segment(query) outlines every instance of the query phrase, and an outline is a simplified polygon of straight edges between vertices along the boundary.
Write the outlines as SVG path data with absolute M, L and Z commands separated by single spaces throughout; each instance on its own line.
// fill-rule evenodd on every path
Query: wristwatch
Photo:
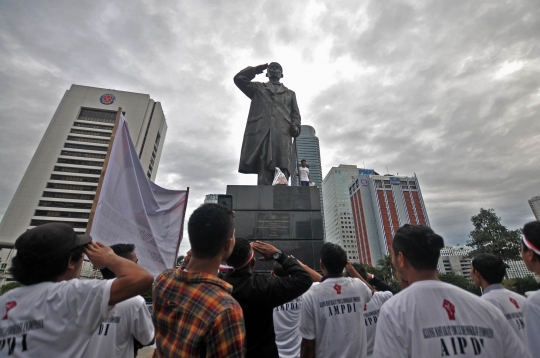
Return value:
M 278 261 L 282 258 L 283 254 L 283 252 L 282 251 L 278 249 L 277 251 L 272 254 L 272 256 L 273 260 Z

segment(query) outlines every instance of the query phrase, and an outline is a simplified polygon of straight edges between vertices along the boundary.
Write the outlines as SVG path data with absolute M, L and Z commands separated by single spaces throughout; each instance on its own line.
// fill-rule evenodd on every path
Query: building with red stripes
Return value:
M 429 221 L 417 177 L 403 177 L 359 174 L 349 187 L 349 192 L 351 203 L 351 208 L 355 231 L 356 243 L 358 249 L 359 261 L 371 265 L 376 265 L 378 260 L 389 254 L 393 236 L 400 226 L 407 224 L 422 225 L 430 226 Z

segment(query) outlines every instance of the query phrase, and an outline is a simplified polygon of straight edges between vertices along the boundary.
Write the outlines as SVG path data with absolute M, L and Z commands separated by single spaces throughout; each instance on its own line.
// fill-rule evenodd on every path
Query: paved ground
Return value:
M 143 349 L 139 350 L 137 357 L 138 358 L 151 358 L 154 350 L 154 347 L 144 347 Z

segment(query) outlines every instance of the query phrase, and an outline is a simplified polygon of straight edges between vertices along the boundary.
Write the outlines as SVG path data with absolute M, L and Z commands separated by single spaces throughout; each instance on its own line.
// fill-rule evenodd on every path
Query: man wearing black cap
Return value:
M 237 238 L 233 251 L 226 261 L 234 270 L 226 274 L 223 279 L 233 286 L 232 296 L 236 299 L 242 308 L 244 314 L 247 345 L 246 358 L 255 357 L 260 358 L 280 356 L 275 341 L 275 335 L 273 323 L 273 309 L 294 299 L 306 292 L 312 286 L 312 279 L 308 272 L 292 257 L 287 255 L 270 244 L 258 241 L 251 243 L 246 239 Z M 274 260 L 281 264 L 288 277 L 273 277 L 268 274 L 253 274 L 252 270 L 255 264 L 254 251 L 259 252 L 262 256 L 260 260 L 267 261 Z
M 25 286 L 10 291 L 0 297 L 0 333 L 0 355 L 7 355 L 15 357 L 83 357 L 93 333 L 109 315 L 109 307 L 148 290 L 152 285 L 153 277 L 141 267 L 133 262 L 115 255 L 112 249 L 100 243 L 94 243 L 89 235 L 77 235 L 70 225 L 57 223 L 51 223 L 36 227 L 25 232 L 15 242 L 16 255 L 13 259 L 10 271 L 14 278 Z M 81 280 L 75 279 L 82 265 L 83 252 L 87 255 L 95 267 L 99 269 L 107 267 L 118 277 L 114 280 Z

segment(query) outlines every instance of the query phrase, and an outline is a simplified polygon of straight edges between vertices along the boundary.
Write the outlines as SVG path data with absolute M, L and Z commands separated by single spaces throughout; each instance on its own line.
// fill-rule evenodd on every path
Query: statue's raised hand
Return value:
M 259 74 L 264 73 L 262 72 L 268 68 L 268 63 L 264 64 L 262 64 L 255 67 L 256 73 L 257 74 Z

